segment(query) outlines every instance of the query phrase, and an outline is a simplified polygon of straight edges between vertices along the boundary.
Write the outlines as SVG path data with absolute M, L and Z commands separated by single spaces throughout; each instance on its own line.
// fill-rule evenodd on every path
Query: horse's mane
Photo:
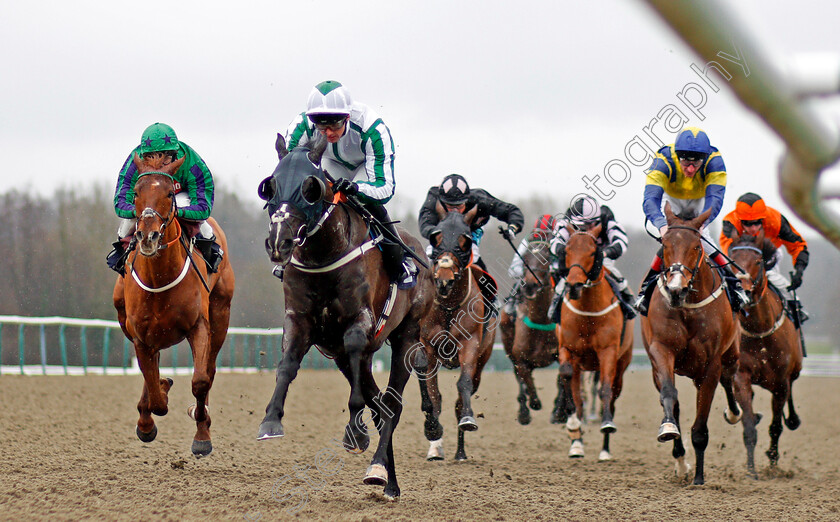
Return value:
M 683 221 L 689 221 L 695 219 L 699 215 L 692 209 L 684 209 L 679 213 L 674 215 L 678 218 Z
M 156 170 L 160 170 L 164 166 L 164 162 L 168 155 L 162 152 L 154 152 L 152 153 L 148 153 L 142 156 L 141 157 L 142 162 L 147 166 L 152 169 Z

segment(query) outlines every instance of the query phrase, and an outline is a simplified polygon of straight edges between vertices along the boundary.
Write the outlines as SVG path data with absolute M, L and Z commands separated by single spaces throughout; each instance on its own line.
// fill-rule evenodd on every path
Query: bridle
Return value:
M 171 201 L 170 209 L 166 218 L 156 210 L 150 207 L 146 207 L 138 216 L 135 209 L 135 217 L 139 220 L 148 217 L 158 217 L 162 222 L 159 232 L 162 239 L 168 226 L 174 222 L 178 232 L 174 239 L 157 247 L 157 251 L 164 250 L 179 240 L 181 236 L 182 230 L 179 223 L 176 219 L 176 203 L 174 191 L 170 191 L 167 196 Z M 152 174 L 165 176 L 174 182 L 174 178 L 168 173 L 157 171 L 150 171 L 139 174 L 138 178 Z
M 763 258 L 763 254 L 762 250 L 756 247 L 747 245 L 742 245 L 729 248 L 729 252 L 740 250 L 747 250 L 755 252 L 759 255 L 759 262 L 762 268 L 759 271 L 758 275 L 755 279 L 749 278 L 746 272 L 737 275 L 739 278 L 750 279 L 754 289 L 760 286 L 764 277 L 766 277 L 766 270 L 764 269 Z M 745 306 L 748 307 L 754 307 L 758 305 L 758 301 L 760 301 L 761 295 L 759 295 L 759 299 Z
M 686 291 L 694 291 L 693 284 L 698 273 L 700 265 L 705 255 L 701 253 L 693 269 L 690 269 L 681 263 L 673 263 L 665 270 L 666 278 L 673 274 L 678 273 L 685 275 L 684 270 L 688 272 L 692 277 L 688 278 L 688 283 L 686 286 Z M 700 230 L 687 226 L 677 225 L 667 227 L 669 230 L 674 229 L 683 229 L 692 231 L 696 233 L 700 236 L 701 234 Z M 701 244 L 701 251 L 702 249 L 702 242 Z

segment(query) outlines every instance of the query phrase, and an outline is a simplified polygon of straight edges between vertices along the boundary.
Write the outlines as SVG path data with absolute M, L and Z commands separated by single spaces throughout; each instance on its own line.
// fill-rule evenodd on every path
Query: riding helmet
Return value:
M 582 196 L 574 200 L 567 211 L 567 216 L 572 224 L 579 226 L 595 222 L 600 219 L 601 213 L 601 209 L 600 205 L 596 199 L 590 196 Z
M 179 142 L 174 130 L 169 125 L 157 122 L 151 125 L 145 129 L 142 135 L 140 147 L 139 151 L 141 155 L 152 152 L 175 151 L 179 150 Z
M 313 88 L 308 97 L 306 115 L 308 116 L 324 114 L 349 115 L 353 104 L 350 94 L 347 90 L 340 82 L 329 80 L 320 83 Z
M 458 174 L 450 174 L 444 178 L 439 188 L 439 198 L 442 203 L 449 205 L 459 205 L 467 202 L 470 192 L 469 186 L 465 178 Z
M 706 133 L 701 129 L 694 127 L 687 127 L 678 134 L 674 146 L 674 150 L 678 158 L 684 158 L 691 161 L 699 159 L 705 160 L 711 152 L 711 146 L 710 141 Z
M 740 221 L 752 221 L 767 218 L 767 211 L 765 203 L 761 197 L 754 193 L 748 192 L 739 197 L 736 204 L 736 215 Z

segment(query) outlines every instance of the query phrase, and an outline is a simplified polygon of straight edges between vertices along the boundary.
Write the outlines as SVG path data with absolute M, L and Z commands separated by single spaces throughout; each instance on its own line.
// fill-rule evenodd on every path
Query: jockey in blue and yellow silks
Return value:
M 667 223 L 662 211 L 665 202 L 669 202 L 674 213 L 691 212 L 696 216 L 711 208 L 711 215 L 700 231 L 703 238 L 702 244 L 707 255 L 722 268 L 728 263 L 714 244 L 708 229 L 721 210 L 725 193 L 727 173 L 723 159 L 717 148 L 712 146 L 706 133 L 699 128 L 687 127 L 679 133 L 674 144 L 660 148 L 647 174 L 643 205 L 646 217 L 660 232 L 660 238 L 667 230 Z M 639 312 L 646 316 L 650 297 L 655 286 L 651 284 L 661 272 L 663 263 L 660 249 L 653 261 L 635 305 Z M 730 301 L 734 308 L 746 303 L 748 299 L 733 274 L 727 278 Z

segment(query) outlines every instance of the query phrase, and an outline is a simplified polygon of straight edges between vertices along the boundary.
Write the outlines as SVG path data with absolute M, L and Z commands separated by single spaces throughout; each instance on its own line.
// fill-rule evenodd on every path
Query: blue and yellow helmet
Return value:
M 680 132 L 677 137 L 674 146 L 674 151 L 679 158 L 685 158 L 690 160 L 697 159 L 706 159 L 712 151 L 710 141 L 707 134 L 701 129 L 694 127 L 687 127 Z

